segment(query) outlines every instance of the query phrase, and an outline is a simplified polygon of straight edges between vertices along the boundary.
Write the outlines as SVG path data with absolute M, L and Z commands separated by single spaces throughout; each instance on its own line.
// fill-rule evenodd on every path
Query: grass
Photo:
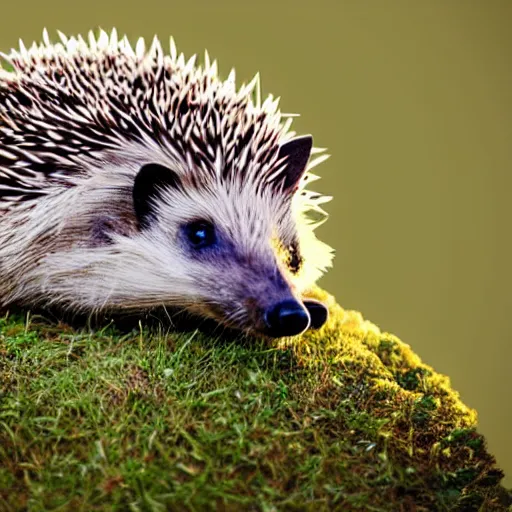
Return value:
M 7 314 L 0 319 L 0 511 L 101 511 L 228 510 L 497 511 L 511 510 L 512 495 L 500 486 L 502 474 L 475 428 L 476 413 L 462 404 L 446 378 L 425 365 L 394 335 L 383 333 L 357 313 L 344 311 L 320 290 L 317 294 L 331 303 L 331 320 L 327 326 L 315 334 L 273 342 L 255 339 L 222 340 L 197 332 L 166 332 L 161 328 L 141 328 L 125 334 L 111 326 L 94 332 L 48 322 L 40 318 Z

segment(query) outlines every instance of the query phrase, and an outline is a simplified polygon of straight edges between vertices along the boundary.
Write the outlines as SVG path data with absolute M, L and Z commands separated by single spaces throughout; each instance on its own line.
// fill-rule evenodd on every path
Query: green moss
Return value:
M 434 397 L 430 395 L 424 395 L 415 401 L 414 406 L 414 411 L 412 417 L 413 422 L 418 426 L 423 426 L 430 421 L 433 416 L 433 411 L 435 411 L 438 406 Z
M 247 338 L 227 341 L 195 332 L 165 332 L 163 327 L 123 334 L 111 326 L 97 332 L 46 323 L 43 319 L 8 315 L 0 320 L 0 510 L 149 510 L 350 510 L 373 511 L 419 510 L 504 511 L 511 504 L 511 494 L 499 485 L 503 475 L 487 451 L 483 437 L 475 430 L 476 414 L 462 403 L 446 379 L 421 362 L 406 344 L 363 319 L 359 313 L 345 311 L 321 291 L 314 294 L 330 303 L 331 319 L 324 329 L 301 337 L 273 342 Z

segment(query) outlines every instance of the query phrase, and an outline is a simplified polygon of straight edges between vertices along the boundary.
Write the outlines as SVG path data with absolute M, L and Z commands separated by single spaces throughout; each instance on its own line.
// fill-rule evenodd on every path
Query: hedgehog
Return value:
M 42 42 L 1 53 L 0 73 L 0 306 L 57 308 L 76 313 L 145 312 L 161 307 L 188 312 L 196 319 L 211 319 L 217 325 L 245 333 L 273 337 L 292 336 L 323 326 L 328 316 L 327 306 L 312 298 L 315 283 L 332 263 L 333 250 L 313 232 L 328 217 L 321 205 L 332 198 L 306 189 L 310 182 L 319 178 L 310 171 L 327 158 L 324 149 L 314 148 L 311 135 L 299 136 L 290 129 L 294 115 L 280 112 L 279 99 L 270 95 L 262 101 L 259 74 L 237 88 L 234 68 L 224 80 L 206 51 L 202 65 L 196 65 L 196 55 L 187 60 L 178 52 L 171 36 L 169 52 L 164 51 L 157 35 L 148 46 L 141 37 L 133 47 L 126 36 L 118 37 L 116 29 L 70 37 L 58 32 L 58 42 L 52 42 L 45 28 Z

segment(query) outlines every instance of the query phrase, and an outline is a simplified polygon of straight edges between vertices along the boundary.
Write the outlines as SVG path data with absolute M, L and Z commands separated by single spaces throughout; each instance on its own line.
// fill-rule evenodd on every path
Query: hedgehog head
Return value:
M 1 81 L 0 96 L 10 100 L 0 102 L 1 132 L 10 142 L 2 157 L 24 161 L 24 179 L 16 181 L 11 171 L 0 182 L 0 196 L 10 185 L 26 203 L 37 197 L 41 216 L 48 216 L 52 198 L 67 196 L 75 211 L 68 221 L 73 229 L 60 228 L 62 241 L 69 237 L 66 250 L 54 251 L 43 260 L 47 270 L 43 284 L 49 300 L 79 307 L 122 309 L 174 305 L 217 320 L 222 325 L 273 336 L 295 335 L 310 327 L 320 327 L 327 317 L 324 306 L 307 298 L 308 291 L 331 263 L 332 250 L 317 239 L 313 231 L 321 223 L 310 218 L 309 211 L 325 213 L 319 205 L 329 199 L 304 188 L 316 177 L 309 171 L 327 156 L 310 157 L 322 151 L 312 147 L 312 136 L 297 137 L 290 129 L 291 116 L 279 112 L 277 100 L 270 96 L 262 103 L 258 77 L 237 90 L 233 71 L 226 80 L 219 79 L 216 66 L 206 54 L 204 67 L 195 67 L 195 56 L 186 63 L 183 55 L 178 56 L 172 39 L 170 55 L 165 55 L 157 38 L 147 52 L 142 38 L 133 50 L 126 38 L 118 40 L 115 30 L 109 35 L 102 31 L 98 38 L 91 34 L 88 44 L 81 38 L 61 38 L 61 43 L 51 44 L 46 35 L 44 44 L 12 52 L 7 57 L 15 71 Z M 87 226 L 77 241 L 76 222 Z M 45 181 L 45 187 L 27 178 L 27 173 Z M 109 215 L 118 220 L 113 223 L 103 222 Z M 30 140 L 30 152 L 23 144 Z

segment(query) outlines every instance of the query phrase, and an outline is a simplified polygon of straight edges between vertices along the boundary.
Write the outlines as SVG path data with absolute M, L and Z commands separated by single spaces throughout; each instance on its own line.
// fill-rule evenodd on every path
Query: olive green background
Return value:
M 256 71 L 261 71 L 263 92 L 282 96 L 282 110 L 302 113 L 294 125 L 298 132 L 314 134 L 316 146 L 328 147 L 333 157 L 316 170 L 324 177 L 315 188 L 336 198 L 327 206 L 331 217 L 318 233 L 338 251 L 334 268 L 320 282 L 346 307 L 361 310 L 366 317 L 410 343 L 423 360 L 449 376 L 467 404 L 478 409 L 480 429 L 488 438 L 490 448 L 507 474 L 506 485 L 512 486 L 512 325 L 510 321 L 512 282 L 511 204 L 512 176 L 512 62 L 512 1 L 315 1 L 246 2 L 242 1 L 89 1 L 26 0 L 13 3 L 1 2 L 0 48 L 7 50 L 21 37 L 27 43 L 40 38 L 42 27 L 74 34 L 99 26 L 109 30 L 113 25 L 132 38 L 175 35 L 179 49 L 190 55 L 208 48 L 211 56 L 218 58 L 222 74 L 236 67 L 238 80 L 249 80 Z

